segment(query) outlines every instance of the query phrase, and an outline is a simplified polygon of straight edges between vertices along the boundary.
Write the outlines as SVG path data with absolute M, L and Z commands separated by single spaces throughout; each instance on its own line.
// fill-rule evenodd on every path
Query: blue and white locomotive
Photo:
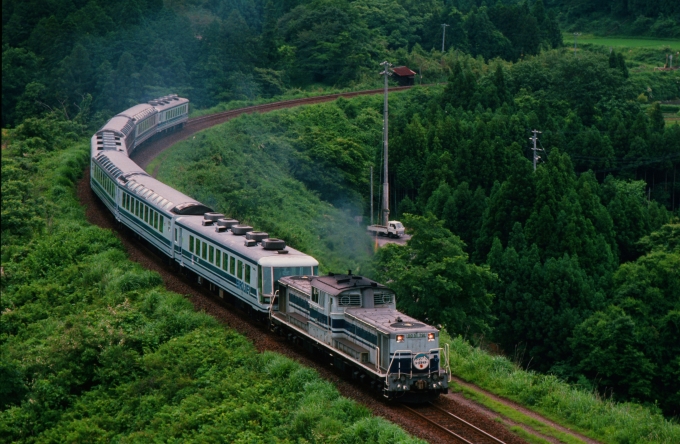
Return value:
M 351 274 L 319 276 L 317 259 L 287 246 L 283 240 L 269 238 L 268 234 L 240 224 L 150 176 L 128 157 L 144 142 L 160 133 L 181 127 L 188 119 L 188 100 L 172 95 L 135 106 L 113 117 L 91 138 L 91 187 L 117 220 L 182 269 L 208 285 L 222 297 L 229 297 L 255 315 L 270 322 L 271 328 L 303 343 L 306 347 L 328 355 L 336 366 L 367 382 L 390 398 L 430 399 L 448 391 L 449 376 L 448 351 L 439 347 L 439 330 L 396 311 L 395 294 L 387 287 L 369 279 Z

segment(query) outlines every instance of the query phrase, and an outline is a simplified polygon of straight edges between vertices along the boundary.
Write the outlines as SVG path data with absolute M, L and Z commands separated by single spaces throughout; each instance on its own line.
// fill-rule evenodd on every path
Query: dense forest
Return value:
M 635 0 L 598 0 L 594 1 L 580 0 L 546 0 L 546 6 L 557 8 L 561 11 L 561 21 L 566 30 L 597 32 L 604 34 L 647 36 L 674 38 L 680 37 L 680 5 L 674 0 L 651 0 L 647 1 Z
M 446 50 L 453 48 L 487 58 L 498 57 L 515 60 L 524 55 L 535 54 L 541 49 L 561 45 L 561 36 L 554 13 L 547 12 L 540 1 L 529 7 L 526 2 L 478 8 L 474 3 L 452 6 L 443 1 L 358 0 L 274 1 L 165 2 L 154 0 L 131 0 L 121 3 L 91 0 L 54 2 L 3 1 L 3 31 L 2 126 L 14 126 L 24 118 L 58 110 L 70 118 L 86 107 L 96 123 L 131 104 L 171 92 L 189 97 L 195 106 L 204 107 L 223 101 L 278 94 L 289 88 L 318 83 L 329 85 L 347 85 L 359 83 L 377 70 L 377 62 L 388 56 L 395 60 L 415 51 L 422 58 L 433 58 L 430 49 L 441 49 L 442 23 L 448 23 Z
M 246 220 L 321 258 L 324 269 L 348 265 L 395 287 L 403 310 L 510 357 L 523 367 L 548 373 L 617 400 L 638 402 L 675 417 L 680 403 L 680 221 L 680 125 L 665 122 L 664 114 L 677 113 L 679 107 L 657 102 L 680 98 L 680 75 L 640 68 L 634 53 L 605 48 L 563 49 L 561 30 L 589 29 L 661 37 L 678 37 L 678 2 L 600 1 L 450 1 L 438 0 L 194 1 L 129 0 L 125 2 L 66 0 L 53 2 L 3 1 L 2 125 L 3 129 L 2 219 L 3 294 L 2 345 L 12 362 L 2 368 L 3 414 L 17 439 L 38 421 L 57 423 L 66 409 L 94 410 L 100 402 L 111 416 L 124 393 L 154 394 L 151 380 L 168 376 L 154 365 L 170 340 L 191 341 L 194 334 L 213 334 L 211 321 L 194 315 L 178 300 L 159 304 L 155 278 L 123 264 L 117 242 L 81 227 L 70 189 L 85 161 L 69 149 L 112 115 L 132 105 L 169 92 L 187 96 L 195 109 L 223 102 L 272 97 L 298 90 L 365 87 L 377 83 L 378 62 L 385 58 L 423 73 L 423 83 L 441 81 L 444 86 L 420 87 L 390 97 L 390 171 L 392 214 L 401 217 L 414 236 L 407 246 L 382 248 L 373 258 L 359 227 L 348 228 L 353 215 L 369 215 L 368 167 L 380 168 L 382 98 L 362 98 L 266 116 L 252 116 L 184 143 L 191 156 L 171 155 L 158 176 L 239 219 Z M 115 325 L 126 333 L 99 336 L 78 325 Z M 210 379 L 194 361 L 189 377 L 196 391 Z M 68 425 L 76 437 L 89 423 L 76 411 Z M 113 269 L 80 273 L 102 254 Z M 98 373 L 98 365 L 121 358 L 133 364 L 131 368 L 104 366 L 113 373 Z M 279 372 L 265 359 L 262 386 Z M 54 183 L 35 176 L 37 171 L 52 171 Z M 366 414 L 341 405 L 357 422 Z M 448 24 L 443 54 L 441 23 Z M 31 361 L 21 361 L 25 347 L 31 350 Z M 74 364 L 62 350 L 85 360 Z M 161 408 L 156 400 L 145 422 Z M 111 347 L 123 337 L 130 347 Z M 537 129 L 537 152 L 529 143 Z M 100 287 L 83 292 L 78 283 Z M 169 312 L 175 308 L 184 316 L 179 320 Z M 292 432 L 281 422 L 280 436 Z M 78 396 L 100 387 L 83 401 Z M 650 57 L 664 56 L 666 46 Z M 187 179 L 199 171 L 200 181 Z
M 617 398 L 656 403 L 669 414 L 678 414 L 680 370 L 676 358 L 680 351 L 678 258 L 678 215 L 680 144 L 680 125 L 666 125 L 658 103 L 644 107 L 637 101 L 625 66 L 618 62 L 618 56 L 583 52 L 576 57 L 552 50 L 506 68 L 501 64 L 484 64 L 470 57 L 456 64 L 442 96 L 418 107 L 413 101 L 406 112 L 394 115 L 390 148 L 394 184 L 403 194 L 397 210 L 416 231 L 408 248 L 389 248 L 378 252 L 381 279 L 395 281 L 402 294 L 402 305 L 420 316 L 490 340 L 531 367 L 610 391 Z M 532 129 L 539 129 L 538 162 L 534 170 L 530 138 Z M 452 257 L 470 257 L 470 267 L 439 267 Z M 494 295 L 492 301 L 483 290 Z

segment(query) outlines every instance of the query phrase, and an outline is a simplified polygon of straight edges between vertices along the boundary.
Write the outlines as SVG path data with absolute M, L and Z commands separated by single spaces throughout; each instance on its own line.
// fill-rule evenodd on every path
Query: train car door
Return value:
M 380 365 L 380 369 L 387 370 L 389 363 L 390 353 L 390 349 L 389 344 L 390 346 L 389 336 L 382 333 L 378 333 L 379 338 L 380 350 L 380 355 L 379 359 Z
M 177 259 L 179 256 L 179 261 L 181 265 L 183 265 L 182 244 L 182 228 L 174 224 L 174 244 L 173 242 L 174 257 Z

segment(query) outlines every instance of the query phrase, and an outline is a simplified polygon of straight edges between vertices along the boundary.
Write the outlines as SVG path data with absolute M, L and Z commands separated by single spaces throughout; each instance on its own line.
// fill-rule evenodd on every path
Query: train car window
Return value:
M 242 279 L 243 277 L 243 264 L 241 260 L 238 260 L 237 267 L 237 275 L 238 279 Z
M 262 278 L 263 284 L 262 293 L 265 294 L 272 294 L 272 268 L 270 267 L 263 267 L 263 280 Z
M 230 262 L 229 271 L 231 275 L 235 275 L 235 258 L 234 256 L 230 256 Z
M 159 221 L 159 230 L 162 234 L 163 233 L 164 217 L 161 215 L 160 214 Z
M 155 211 L 153 211 L 153 224 L 155 229 L 158 229 L 158 213 Z
M 213 263 L 214 261 L 214 248 L 211 244 L 211 246 L 209 246 L 209 259 L 208 259 L 210 263 Z
M 221 251 L 218 249 L 216 249 L 215 260 L 215 264 L 219 269 L 220 265 L 221 255 Z
M 174 230 L 174 239 L 176 243 L 178 239 L 178 231 L 176 227 Z
M 140 214 L 140 203 L 136 198 L 135 201 L 135 214 L 138 218 Z
M 223 257 L 222 266 L 223 270 L 227 271 L 228 261 L 228 257 L 229 257 L 226 252 L 223 253 Z
M 248 265 L 246 265 L 245 268 L 245 275 L 244 279 L 246 283 L 251 284 L 251 267 Z
M 195 254 L 198 256 L 200 256 L 200 246 L 201 242 L 197 237 L 196 239 L 196 243 Z
M 260 295 L 262 294 L 263 286 L 262 271 L 262 267 L 258 266 L 258 278 L 257 276 L 258 282 L 258 287 Z
M 143 210 L 144 215 L 143 220 L 148 224 L 149 219 L 148 218 L 149 215 L 148 212 L 149 209 L 147 205 L 143 205 L 144 211 Z
M 206 242 L 202 242 L 202 252 L 201 256 L 205 261 L 207 258 L 207 246 Z
M 189 250 L 192 254 L 194 251 L 194 237 L 190 235 L 189 240 Z

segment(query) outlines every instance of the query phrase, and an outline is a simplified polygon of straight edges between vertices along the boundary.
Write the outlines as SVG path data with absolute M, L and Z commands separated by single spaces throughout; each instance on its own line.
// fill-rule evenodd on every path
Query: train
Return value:
M 154 249 L 172 265 L 223 299 L 228 299 L 254 317 L 267 323 L 271 330 L 328 359 L 333 366 L 380 392 L 385 398 L 416 402 L 431 400 L 447 392 L 451 377 L 448 348 L 439 346 L 439 329 L 397 311 L 394 291 L 382 284 L 351 272 L 319 275 L 319 262 L 311 256 L 289 246 L 283 241 L 226 216 L 152 177 L 131 159 L 131 155 L 145 142 L 181 128 L 188 120 L 189 100 L 173 94 L 134 106 L 116 115 L 101 127 L 91 138 L 90 186 L 117 221 Z

